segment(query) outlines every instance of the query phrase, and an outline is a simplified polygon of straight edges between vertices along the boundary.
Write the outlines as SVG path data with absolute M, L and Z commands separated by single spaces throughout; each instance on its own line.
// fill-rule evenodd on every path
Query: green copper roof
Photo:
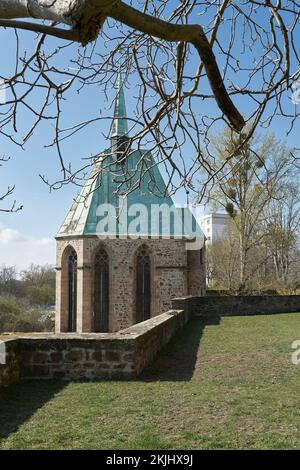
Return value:
M 190 215 L 192 226 L 192 234 L 203 235 L 194 217 L 188 209 L 177 209 L 166 189 L 165 183 L 153 158 L 148 151 L 132 151 L 128 157 L 125 164 L 117 163 L 108 149 L 103 154 L 102 159 L 92 172 L 80 194 L 78 195 L 57 235 L 57 238 L 91 235 L 106 236 L 165 237 L 169 236 L 179 238 L 191 236 L 191 227 L 187 224 Z
M 124 136 L 128 135 L 127 117 L 125 99 L 122 81 L 121 80 L 121 75 L 119 75 L 118 82 L 118 87 L 117 94 L 115 102 L 114 114 L 114 118 L 112 126 L 111 137 Z
M 81 191 L 74 202 L 67 216 L 58 233 L 57 238 L 63 237 L 86 236 L 91 235 L 108 236 L 175 237 L 190 237 L 191 233 L 203 237 L 195 218 L 188 209 L 176 209 L 167 189 L 158 167 L 150 152 L 146 150 L 132 150 L 123 162 L 118 161 L 112 147 L 103 152 Z M 124 92 L 119 76 L 118 93 L 115 104 L 115 116 L 113 124 L 111 137 L 124 136 L 128 133 Z

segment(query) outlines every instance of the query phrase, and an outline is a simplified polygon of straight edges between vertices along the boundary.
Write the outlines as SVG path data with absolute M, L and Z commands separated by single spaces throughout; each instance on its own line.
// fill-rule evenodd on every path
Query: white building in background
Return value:
M 201 216 L 196 219 L 206 237 L 207 241 L 206 242 L 207 245 L 211 245 L 217 241 L 226 238 L 226 231 L 230 217 L 227 213 L 221 213 L 213 212 L 206 215 Z

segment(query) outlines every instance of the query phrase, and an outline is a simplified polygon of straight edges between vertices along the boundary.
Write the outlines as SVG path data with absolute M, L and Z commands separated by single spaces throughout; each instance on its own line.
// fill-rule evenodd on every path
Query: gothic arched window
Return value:
M 151 317 L 151 266 L 149 253 L 147 247 L 143 247 L 138 253 L 136 261 L 136 322 L 138 323 L 146 320 Z
M 76 332 L 77 328 L 77 256 L 76 252 L 73 248 L 69 253 L 68 260 L 68 332 Z
M 108 332 L 109 326 L 109 258 L 107 253 L 104 249 L 100 249 L 96 255 L 95 260 L 94 292 L 94 332 Z

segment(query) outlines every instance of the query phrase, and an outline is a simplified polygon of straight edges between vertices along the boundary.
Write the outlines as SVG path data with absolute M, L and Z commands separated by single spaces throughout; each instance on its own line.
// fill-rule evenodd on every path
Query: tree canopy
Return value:
M 299 75 L 298 35 L 300 7 L 296 1 L 239 1 L 219 0 L 215 2 L 146 0 L 124 2 L 117 0 L 0 0 L 0 28 L 4 27 L 14 64 L 6 70 L 0 70 L 0 74 L 7 92 L 7 100 L 0 104 L 0 135 L 23 147 L 44 121 L 54 130 L 51 145 L 56 148 L 61 170 L 58 180 L 50 183 L 45 175 L 44 180 L 54 188 L 71 181 L 79 183 L 84 171 L 99 158 L 99 153 L 83 155 L 84 163 L 80 168 L 73 168 L 66 159 L 62 144 L 101 120 L 111 118 L 95 105 L 94 112 L 72 116 L 72 123 L 65 124 L 66 102 L 73 92 L 84 94 L 86 89 L 99 87 L 107 97 L 116 84 L 118 71 L 122 71 L 125 86 L 134 82 L 136 100 L 135 115 L 131 117 L 130 142 L 136 147 L 147 146 L 155 155 L 157 163 L 164 166 L 170 191 L 183 187 L 194 190 L 193 179 L 194 174 L 204 168 L 210 179 L 218 176 L 218 169 L 211 168 L 206 158 L 212 133 L 224 122 L 239 134 L 243 129 L 243 144 L 250 140 L 258 124 L 268 127 L 278 115 L 285 117 L 293 127 L 299 112 L 289 98 L 296 97 Z M 24 47 L 22 30 L 33 32 L 31 48 Z M 21 124 L 17 118 L 21 108 L 25 109 L 30 118 Z

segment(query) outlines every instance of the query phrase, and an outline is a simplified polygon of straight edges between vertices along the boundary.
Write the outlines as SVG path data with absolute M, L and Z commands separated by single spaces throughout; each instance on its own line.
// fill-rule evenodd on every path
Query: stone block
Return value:
M 75 362 L 84 360 L 83 359 L 83 351 L 81 350 L 74 350 L 74 349 L 65 353 L 65 359 L 66 361 L 70 361 Z
M 132 361 L 134 358 L 134 354 L 132 353 L 126 353 L 128 354 L 124 354 L 123 359 L 123 360 L 127 362 L 128 361 Z
M 54 351 L 56 352 L 51 352 L 50 355 L 50 361 L 53 363 L 58 363 L 62 361 L 63 359 L 63 355 L 61 351 Z
M 105 357 L 106 361 L 113 362 L 120 362 L 120 352 L 118 351 L 106 351 L 105 353 Z
M 66 375 L 65 371 L 61 370 L 63 371 L 54 371 L 52 375 L 54 379 L 63 379 L 67 376 Z
M 103 357 L 102 351 L 100 350 L 93 352 L 92 355 L 92 359 L 98 362 L 101 362 Z
M 32 363 L 35 364 L 43 364 L 47 362 L 48 360 L 48 354 L 44 352 L 42 352 L 38 351 L 34 353 L 32 357 Z
M 44 378 L 48 376 L 49 378 L 50 369 L 48 365 L 33 365 L 31 368 L 31 377 L 42 377 Z M 28 377 L 30 377 L 29 375 Z

